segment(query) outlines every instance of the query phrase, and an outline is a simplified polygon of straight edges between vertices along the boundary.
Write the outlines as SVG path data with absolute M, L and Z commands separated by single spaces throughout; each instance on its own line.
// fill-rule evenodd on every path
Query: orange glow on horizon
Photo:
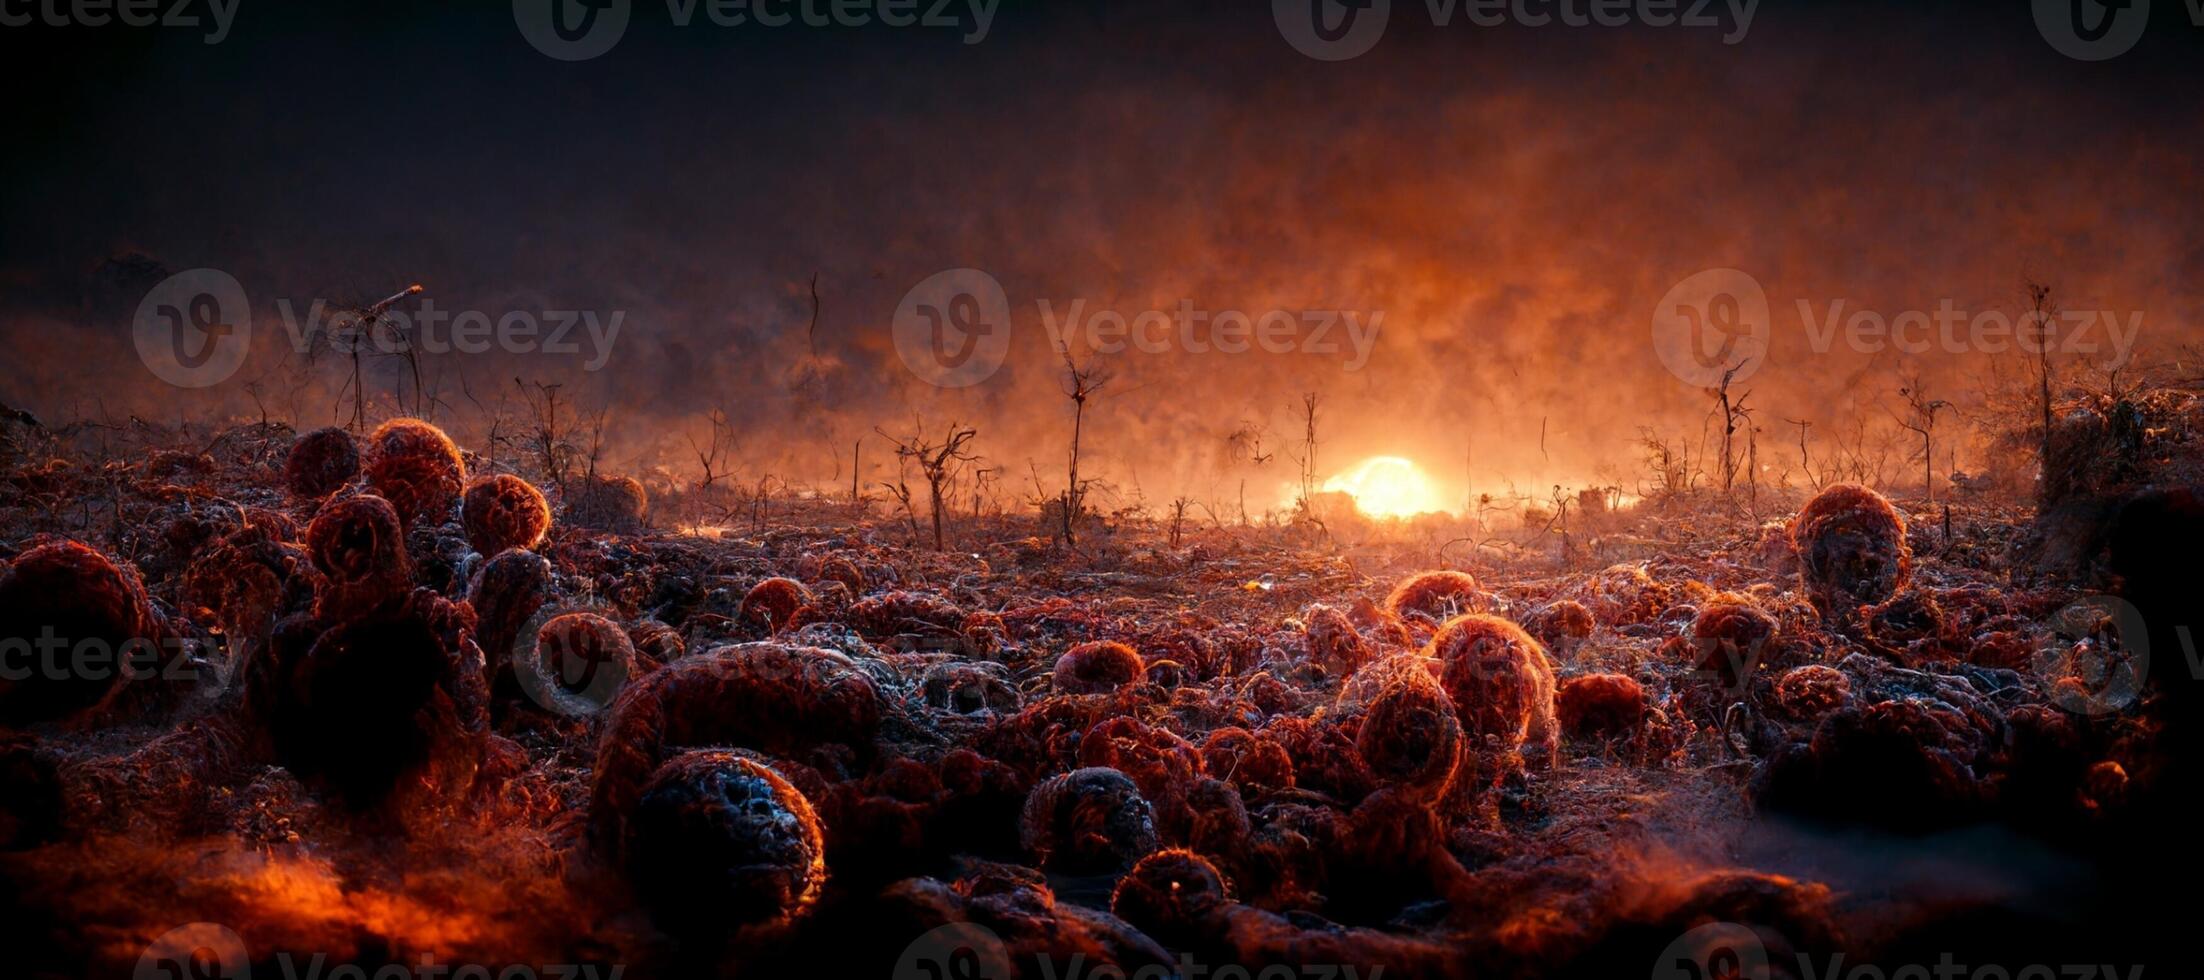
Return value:
M 1438 486 L 1409 459 L 1392 456 L 1377 456 L 1366 459 L 1352 467 L 1327 479 L 1322 488 L 1326 492 L 1344 492 L 1354 498 L 1358 510 L 1372 517 L 1407 517 L 1446 510 Z

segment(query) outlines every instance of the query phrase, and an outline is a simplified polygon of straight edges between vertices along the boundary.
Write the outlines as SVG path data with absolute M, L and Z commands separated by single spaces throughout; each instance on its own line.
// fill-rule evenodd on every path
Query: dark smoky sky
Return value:
M 1984 374 L 2020 370 L 2017 354 L 1816 351 L 1798 309 L 2019 311 L 2023 276 L 2050 280 L 2068 307 L 2142 316 L 2136 357 L 2167 358 L 2200 339 L 2204 30 L 2165 0 L 2136 49 L 2104 63 L 2063 58 L 2020 3 L 1759 4 L 1740 44 L 1724 45 L 1722 29 L 1433 26 L 1422 0 L 1395 0 L 1387 33 L 1371 52 L 1338 64 L 1304 58 L 1281 38 L 1268 4 L 1003 4 L 978 45 L 949 28 L 675 27 L 663 1 L 638 2 L 621 43 L 597 60 L 559 63 L 527 45 L 507 3 L 245 3 L 219 45 L 192 29 L 0 27 L 16 78 L 0 192 L 0 400 L 64 420 L 105 410 L 177 417 L 248 412 L 252 392 L 309 425 L 333 419 L 338 370 L 291 354 L 275 301 L 364 303 L 419 281 L 440 310 L 619 312 L 622 327 L 598 371 L 584 353 L 450 353 L 426 360 L 441 419 L 467 435 L 490 403 L 519 377 L 562 384 L 584 404 L 608 406 L 622 465 L 680 468 L 710 409 L 737 419 L 745 473 L 846 481 L 850 443 L 880 427 L 965 420 L 1012 485 L 1058 468 L 1070 420 L 1039 302 L 1106 310 L 1383 311 L 1366 365 L 1343 353 L 1121 352 L 1090 420 L 1097 467 L 1128 493 L 1228 497 L 1243 478 L 1256 501 L 1292 479 L 1286 455 L 1260 467 L 1225 459 L 1225 437 L 1245 421 L 1268 426 L 1266 451 L 1289 443 L 1300 392 L 1324 393 L 1322 470 L 1380 452 L 1413 457 L 1460 492 L 1466 450 L 1482 485 L 1633 478 L 1639 427 L 1697 431 L 1709 399 L 1665 370 L 1651 345 L 1651 315 L 1671 285 L 1707 267 L 1750 271 L 1772 302 L 1771 351 L 1748 386 L 1770 456 L 1790 441 L 1783 417 L 1887 425 L 1899 373 L 1916 369 L 1965 412 L 1980 414 Z M 154 380 L 133 353 L 131 312 L 161 273 L 198 267 L 233 273 L 253 301 L 254 353 L 228 382 L 187 392 Z M 1003 282 L 1012 317 L 1008 362 L 978 386 L 938 390 L 904 370 L 888 326 L 905 289 L 954 266 L 984 269 Z M 379 363 L 369 391 L 397 391 L 396 365 Z M 810 333 L 812 276 L 822 303 Z

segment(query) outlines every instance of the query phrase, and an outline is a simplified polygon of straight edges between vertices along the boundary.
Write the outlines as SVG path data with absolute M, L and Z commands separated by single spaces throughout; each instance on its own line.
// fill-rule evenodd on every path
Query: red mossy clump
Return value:
M 999 665 L 979 662 L 948 660 L 930 666 L 921 677 L 920 690 L 927 705 L 935 709 L 961 715 L 1011 715 L 1020 708 L 1021 698 L 1006 672 Z
M 1256 974 L 1293 972 L 1306 964 L 1354 963 L 1370 975 L 1441 976 L 1465 975 L 1460 949 L 1388 931 L 1298 922 L 1259 906 L 1234 900 L 1232 883 L 1209 857 L 1187 849 L 1166 849 L 1150 854 L 1119 879 L 1111 897 L 1110 912 L 1188 959 L 1179 961 L 1232 963 Z
M 566 493 L 565 518 L 576 526 L 593 530 L 631 533 L 640 532 L 648 514 L 648 493 L 640 482 L 630 477 L 582 476 Z
M 415 812 L 424 801 L 449 800 L 470 787 L 480 760 L 487 721 L 481 654 L 471 638 L 472 611 L 422 590 L 396 606 L 322 630 L 320 621 L 288 624 L 277 645 L 271 730 L 277 755 L 287 769 L 332 798 L 356 808 L 373 808 L 390 800 L 397 812 Z
M 606 707 L 639 671 L 635 649 L 621 625 L 593 612 L 569 612 L 551 618 L 537 629 L 532 648 L 515 662 L 522 688 L 543 707 L 570 716 L 594 715 Z
M 1175 690 L 1194 681 L 1193 672 L 1178 661 L 1166 659 L 1149 661 L 1145 664 L 1144 671 L 1145 682 L 1166 691 Z
M 1131 715 L 1115 715 L 1096 724 L 1080 738 L 1077 760 L 1081 767 L 1103 767 L 1121 772 L 1133 779 L 1150 806 L 1160 832 L 1169 839 L 1184 840 L 1193 819 L 1188 797 L 1196 778 L 1203 773 L 1204 760 L 1198 748 L 1164 727 L 1150 725 Z
M 43 844 L 60 836 L 64 828 L 67 811 L 59 768 L 51 755 L 41 752 L 37 739 L 29 735 L 0 734 L 0 853 L 13 852 Z
M 1468 573 L 1454 570 L 1435 570 L 1414 575 L 1399 583 L 1386 598 L 1383 608 L 1395 618 L 1404 618 L 1413 614 L 1439 622 L 1463 613 L 1474 612 L 1483 608 L 1483 599 L 1476 579 Z
M 491 556 L 513 548 L 534 549 L 550 527 L 551 513 L 543 494 L 530 482 L 518 476 L 501 473 L 477 479 L 466 489 L 461 507 L 462 527 L 470 546 L 480 555 Z
M 993 658 L 1000 655 L 1009 641 L 1008 629 L 1000 615 L 991 611 L 980 610 L 968 613 L 958 629 L 963 654 L 976 658 Z
M 812 593 L 799 582 L 785 577 L 772 577 L 760 581 L 744 595 L 737 612 L 737 619 L 745 623 L 765 628 L 768 632 L 777 633 L 788 626 L 799 610 L 813 601 Z
M 1204 741 L 1201 750 L 1205 769 L 1210 775 L 1255 792 L 1290 789 L 1295 785 L 1293 761 L 1286 749 L 1273 739 L 1234 725 L 1213 730 Z
M 1591 635 L 1595 626 L 1595 620 L 1588 608 L 1575 600 L 1561 599 L 1541 608 L 1528 617 L 1523 624 L 1526 630 L 1553 651 L 1566 656 Z
M 1731 691 L 1740 691 L 1772 652 L 1772 646 L 1779 633 L 1779 624 L 1775 617 L 1744 595 L 1725 593 L 1711 598 L 1700 607 L 1689 631 L 1695 677 Z
M 1426 655 L 1441 662 L 1441 686 L 1451 698 L 1465 732 L 1474 740 L 1494 740 L 1505 753 L 1521 749 L 1526 759 L 1536 766 L 1550 761 L 1558 745 L 1559 733 L 1554 711 L 1555 669 L 1541 645 L 1519 626 L 1500 617 L 1473 614 L 1449 620 L 1426 646 Z
M 1342 714 L 1349 714 L 1365 709 L 1367 705 L 1394 683 L 1410 675 L 1418 674 L 1435 681 L 1445 665 L 1422 652 L 1408 652 L 1404 651 L 1380 657 L 1369 662 L 1345 680 L 1335 700 L 1334 710 Z
M 1880 493 L 1855 483 L 1829 486 L 1807 503 L 1791 523 L 1792 542 L 1799 558 L 1804 589 L 1823 616 L 1841 624 L 1850 622 L 1859 606 L 1881 604 L 1903 589 L 1910 579 L 1913 561 L 1903 516 Z
M 1038 980 L 1058 964 L 1075 963 L 1099 976 L 1158 977 L 1170 975 L 1174 964 L 1168 952 L 1117 917 L 1057 897 L 1044 874 L 1028 867 L 982 862 L 951 883 L 928 877 L 909 878 L 888 886 L 857 920 L 832 926 L 835 940 L 791 953 L 787 965 L 767 972 L 857 976 L 892 975 L 916 962 L 914 976 L 932 976 L 934 963 L 946 964 L 945 976 Z M 868 943 L 878 946 L 844 962 L 822 961 L 822 953 L 852 953 Z
M 1581 588 L 1587 607 L 1599 622 L 1614 627 L 1653 622 L 1669 607 L 1674 597 L 1674 589 L 1655 579 L 1642 565 L 1614 565 L 1592 576 Z
M 646 672 L 678 659 L 685 653 L 685 645 L 679 632 L 666 623 L 653 619 L 640 619 L 627 624 L 627 635 L 637 654 L 639 668 Z
M 1642 685 L 1632 678 L 1621 674 L 1599 673 L 1573 677 L 1561 683 L 1556 691 L 1556 714 L 1563 731 L 1575 738 L 1611 738 L 1634 734 L 1644 725 L 1648 704 Z
M 2033 665 L 2039 647 L 2023 634 L 2013 631 L 1993 631 L 1976 636 L 1965 657 L 1968 663 L 1980 666 L 2013 670 L 2029 670 Z
M 0 649 L 4 649 L 9 670 L 0 675 L 0 725 L 15 726 L 70 717 L 104 704 L 135 670 L 156 668 L 161 652 L 156 645 L 161 633 L 159 620 L 138 577 L 94 549 L 71 540 L 40 545 L 19 556 L 0 576 Z
M 1027 704 L 1014 715 L 998 720 L 989 728 L 982 743 L 988 754 L 1034 779 L 1075 766 L 1080 741 L 1086 732 L 1103 719 L 1110 706 L 1104 696 L 1055 695 Z
M 370 435 L 367 448 L 366 477 L 376 493 L 389 501 L 406 525 L 424 521 L 432 525 L 443 523 L 462 493 L 466 475 L 464 461 L 456 445 L 440 428 L 419 419 L 401 418 L 385 422 Z
M 1876 643 L 1893 650 L 1903 650 L 1912 645 L 1938 639 L 1943 635 L 1946 623 L 1946 612 L 1933 596 L 1919 589 L 1907 589 L 1868 610 L 1865 624 L 1868 637 Z
M 589 816 L 592 837 L 599 847 L 618 848 L 643 783 L 675 750 L 713 745 L 749 748 L 799 762 L 823 746 L 869 756 L 882 716 L 882 702 L 872 679 L 840 652 L 769 642 L 725 646 L 686 657 L 636 680 L 613 702 L 599 744 Z
M 1993 787 L 1978 775 L 1992 745 L 1981 724 L 1956 706 L 1926 698 L 1902 698 L 1840 708 L 1822 718 L 1809 742 L 1793 746 L 1773 760 L 1759 784 L 1759 800 L 1764 806 L 1820 820 L 1876 826 L 1903 832 L 1922 832 L 1966 824 L 1982 817 Z
M 882 640 L 908 633 L 946 638 L 959 635 L 968 614 L 964 609 L 941 597 L 924 593 L 897 590 L 853 602 L 847 612 L 847 624 L 869 639 Z
M 1181 794 L 1187 813 L 1187 823 L 1178 833 L 1178 842 L 1202 852 L 1224 855 L 1243 854 L 1250 843 L 1253 827 L 1243 795 L 1237 786 L 1213 777 L 1203 776 L 1195 779 L 1190 789 Z
M 293 443 L 287 456 L 283 474 L 284 486 L 294 496 L 309 500 L 321 499 L 337 491 L 353 480 L 361 471 L 361 454 L 357 443 L 349 432 L 339 427 L 324 427 L 301 435 Z
M 1188 666 L 1202 679 L 1237 676 L 1253 666 L 1256 650 L 1249 644 L 1235 642 L 1229 637 L 1212 637 L 1206 628 L 1181 622 L 1142 634 L 1135 639 L 1139 649 L 1145 651 L 1148 659 L 1171 659 Z
M 484 562 L 475 572 L 466 595 L 478 618 L 477 639 L 485 654 L 487 671 L 492 678 L 504 680 L 523 626 L 547 603 L 555 598 L 553 569 L 547 559 L 532 552 L 516 549 L 503 552 Z
M 1775 702 L 1781 712 L 1796 720 L 1815 721 L 1850 704 L 1852 688 L 1850 680 L 1842 671 L 1826 665 L 1810 664 L 1795 667 L 1785 672 L 1777 681 L 1775 688 Z
M 628 829 L 624 867 L 632 885 L 661 925 L 678 934 L 784 922 L 807 913 L 818 900 L 827 879 L 826 844 L 820 821 L 809 800 L 778 772 L 762 762 L 729 750 L 699 750 L 682 753 L 657 768 L 641 788 Z
M 1130 646 L 1114 641 L 1091 641 L 1072 647 L 1057 660 L 1052 677 L 1052 687 L 1057 693 L 1074 694 L 1108 693 L 1142 679 L 1144 671 L 1143 659 Z
M 1372 776 L 1387 787 L 1405 787 L 1431 799 L 1443 795 L 1455 777 L 1465 755 L 1464 732 L 1448 694 L 1437 684 L 1423 679 L 1412 679 L 1395 683 L 1374 699 L 1361 722 L 1356 745 Z
M 811 577 L 816 581 L 829 581 L 842 583 L 852 598 L 864 597 L 866 590 L 866 578 L 856 563 L 843 556 L 833 555 L 819 560 L 816 571 Z
M 1178 950 L 1211 934 L 1211 923 L 1233 901 L 1228 881 L 1211 861 L 1190 849 L 1169 848 L 1144 856 L 1117 883 L 1110 898 L 1110 912 L 1170 947 Z
M 314 568 L 321 576 L 315 607 L 316 616 L 338 623 L 356 618 L 380 606 L 402 599 L 412 587 L 410 560 L 404 546 L 404 532 L 399 513 L 389 501 L 371 494 L 333 500 L 323 506 L 308 526 L 305 543 Z
M 1131 777 L 1111 768 L 1089 767 L 1051 777 L 1032 788 L 1021 817 L 1021 841 L 1040 866 L 1070 874 L 1105 874 L 1123 871 L 1159 846 L 1151 807 Z
M 1318 604 L 1308 608 L 1303 615 L 1305 644 L 1309 661 L 1324 667 L 1330 674 L 1343 678 L 1352 674 L 1375 655 L 1371 645 L 1357 630 L 1346 614 L 1330 606 Z
M 284 529 L 271 522 L 256 521 L 223 538 L 217 545 L 194 560 L 184 576 L 181 592 L 183 610 L 202 621 L 215 623 L 232 636 L 254 637 L 265 634 L 295 598 L 303 598 L 308 576 L 302 574 L 308 562 L 302 549 L 290 543 Z

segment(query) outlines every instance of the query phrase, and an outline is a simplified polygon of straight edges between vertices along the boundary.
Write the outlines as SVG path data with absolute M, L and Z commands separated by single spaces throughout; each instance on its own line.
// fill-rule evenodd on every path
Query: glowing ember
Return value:
M 1359 510 L 1371 516 L 1402 517 L 1444 510 L 1438 488 L 1412 461 L 1401 457 L 1380 456 L 1367 459 L 1348 470 L 1328 478 L 1322 489 L 1329 492 L 1344 492 L 1353 497 Z

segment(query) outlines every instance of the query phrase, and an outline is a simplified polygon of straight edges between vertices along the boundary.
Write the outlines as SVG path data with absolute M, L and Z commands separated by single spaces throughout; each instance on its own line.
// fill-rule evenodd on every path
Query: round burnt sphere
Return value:
M 550 525 L 550 510 L 542 493 L 530 482 L 518 476 L 501 473 L 479 479 L 468 487 L 462 502 L 462 525 L 470 546 L 480 555 L 493 556 L 511 548 L 532 549 L 542 540 Z
M 588 612 L 567 612 L 549 618 L 535 631 L 533 647 L 514 664 L 523 690 L 541 706 L 571 717 L 591 716 L 605 709 L 637 672 L 637 654 L 624 628 L 601 615 Z
M 401 418 L 386 422 L 369 437 L 366 473 L 369 484 L 396 509 L 401 519 L 409 525 L 422 521 L 434 526 L 443 522 L 460 496 L 465 479 L 465 464 L 455 444 L 440 428 L 419 419 Z
M 1374 700 L 1358 732 L 1357 747 L 1372 774 L 1385 784 L 1412 787 L 1435 794 L 1443 791 L 1455 776 L 1463 748 L 1463 730 L 1447 693 L 1437 684 L 1419 677 L 1396 682 Z
M 1142 678 L 1144 670 L 1142 658 L 1129 646 L 1115 641 L 1093 641 L 1071 647 L 1056 663 L 1053 679 L 1054 689 L 1059 693 L 1079 694 L 1108 693 Z
M 1155 852 L 1143 858 L 1118 882 L 1111 899 L 1111 913 L 1167 945 L 1180 946 L 1199 937 L 1203 929 L 1232 902 L 1228 882 L 1210 860 L 1190 850 L 1175 848 Z
M 1021 841 L 1042 866 L 1071 874 L 1100 874 L 1121 871 L 1158 847 L 1152 809 L 1131 778 L 1116 769 L 1092 767 L 1057 775 L 1037 785 L 1028 796 L 1021 820 Z
M 1859 606 L 1881 604 L 1903 589 L 1910 579 L 1912 554 L 1906 539 L 1905 519 L 1880 493 L 1855 483 L 1829 486 L 1804 506 L 1792 522 L 1792 540 L 1800 559 L 1802 580 L 1811 599 L 1824 616 L 1840 623 L 1850 622 Z
M 138 580 L 98 551 L 73 541 L 41 545 L 20 556 L 0 577 L 0 695 L 0 725 L 18 725 L 66 718 L 103 703 L 132 670 L 146 668 L 141 656 L 158 652 L 150 645 L 156 617 Z
M 323 579 L 316 601 L 316 613 L 333 620 L 348 620 L 405 595 L 412 585 L 411 570 L 399 514 L 387 500 L 370 494 L 335 500 L 323 506 L 307 528 L 306 542 L 309 558 Z
M 351 434 L 339 427 L 325 427 L 301 435 L 293 444 L 287 457 L 284 472 L 285 487 L 295 496 L 310 500 L 323 498 L 340 489 L 358 475 L 361 467 L 361 453 Z
M 770 633 L 777 633 L 786 627 L 800 609 L 812 601 L 812 595 L 800 582 L 784 577 L 772 577 L 760 581 L 748 591 L 737 610 L 737 619 L 745 623 L 763 627 Z
M 278 755 L 284 766 L 308 783 L 326 789 L 351 805 L 368 806 L 386 799 L 404 778 L 424 770 L 458 722 L 437 703 L 450 660 L 435 629 L 420 616 L 401 614 L 346 624 L 323 634 L 288 672 L 271 726 Z
M 821 827 L 809 801 L 774 769 L 737 753 L 723 750 L 697 750 L 678 755 L 655 771 L 643 790 L 630 824 L 626 850 L 628 873 L 639 894 L 662 922 L 679 929 L 779 922 L 801 915 L 816 901 L 826 879 L 825 850 Z
M 1482 610 L 1483 604 L 1477 580 L 1468 573 L 1454 570 L 1435 570 L 1414 575 L 1398 584 L 1385 600 L 1384 609 L 1396 618 L 1418 613 L 1435 621 L 1443 621 L 1459 614 Z

